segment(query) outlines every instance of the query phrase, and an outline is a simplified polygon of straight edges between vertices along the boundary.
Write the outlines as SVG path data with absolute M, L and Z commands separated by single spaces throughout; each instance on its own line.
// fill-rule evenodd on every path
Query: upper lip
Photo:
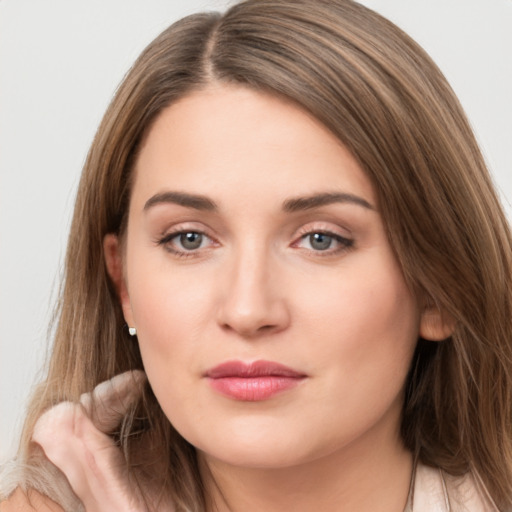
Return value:
M 236 360 L 232 360 L 220 364 L 206 371 L 204 376 L 215 379 L 233 377 L 252 378 L 268 376 L 277 376 L 293 378 L 302 378 L 307 375 L 279 363 L 270 361 L 260 360 L 248 363 Z

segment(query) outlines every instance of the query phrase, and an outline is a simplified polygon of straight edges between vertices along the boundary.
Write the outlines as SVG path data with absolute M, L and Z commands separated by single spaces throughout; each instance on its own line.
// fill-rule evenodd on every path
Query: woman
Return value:
M 394 25 L 359 4 L 345 0 L 250 0 L 234 6 L 223 15 L 205 14 L 186 18 L 166 30 L 143 52 L 117 93 L 97 133 L 82 175 L 69 242 L 60 316 L 48 378 L 33 399 L 18 464 L 7 478 L 5 511 L 32 501 L 38 509 L 91 510 L 508 510 L 512 509 L 511 234 L 471 131 L 451 88 L 424 52 Z

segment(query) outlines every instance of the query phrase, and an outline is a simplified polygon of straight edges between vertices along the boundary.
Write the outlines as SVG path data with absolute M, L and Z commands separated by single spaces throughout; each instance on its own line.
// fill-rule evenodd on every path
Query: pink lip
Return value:
M 241 361 L 227 361 L 207 371 L 204 376 L 208 379 L 211 387 L 225 396 L 242 401 L 259 401 L 268 399 L 280 392 L 293 388 L 304 379 L 306 375 L 278 363 L 260 360 L 250 363 L 245 363 Z

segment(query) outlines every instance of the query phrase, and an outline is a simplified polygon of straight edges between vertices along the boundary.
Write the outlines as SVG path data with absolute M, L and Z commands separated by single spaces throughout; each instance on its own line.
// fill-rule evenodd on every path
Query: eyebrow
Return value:
M 326 192 L 303 197 L 292 198 L 283 202 L 283 210 L 290 213 L 312 209 L 336 203 L 351 203 L 374 211 L 376 209 L 366 200 L 356 195 L 348 193 L 334 193 Z
M 284 201 L 282 208 L 286 213 L 291 213 L 308 210 L 336 203 L 351 203 L 372 210 L 376 209 L 367 201 L 356 195 L 348 193 L 334 193 L 326 192 L 300 197 L 292 198 Z M 144 205 L 144 212 L 159 204 L 176 204 L 185 207 L 205 211 L 217 211 L 218 207 L 216 203 L 207 196 L 174 191 L 167 191 L 153 195 Z
M 206 211 L 214 211 L 218 210 L 216 203 L 208 197 L 201 195 L 191 194 L 183 192 L 168 191 L 153 195 L 145 204 L 144 207 L 144 211 L 146 211 L 155 205 L 168 203 L 175 204 L 189 208 Z

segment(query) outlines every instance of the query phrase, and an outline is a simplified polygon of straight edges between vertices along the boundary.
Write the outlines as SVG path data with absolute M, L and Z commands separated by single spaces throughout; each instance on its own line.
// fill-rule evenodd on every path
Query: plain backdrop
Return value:
M 47 329 L 59 282 L 74 196 L 82 165 L 96 128 L 117 85 L 143 47 L 172 22 L 187 14 L 201 10 L 224 10 L 228 0 L 0 0 L 0 461 L 14 454 L 28 395 L 38 378 L 49 343 Z M 503 199 L 508 214 L 511 219 L 512 177 L 512 0 L 363 0 L 365 4 L 390 18 L 423 45 L 442 69 L 458 95 L 473 125 Z

